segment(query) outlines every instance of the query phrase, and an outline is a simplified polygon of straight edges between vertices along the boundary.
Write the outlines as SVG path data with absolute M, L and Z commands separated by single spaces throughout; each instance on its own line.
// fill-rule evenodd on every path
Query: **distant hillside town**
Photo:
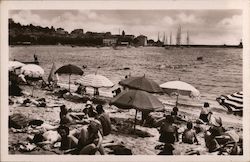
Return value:
M 22 25 L 13 21 L 13 19 L 9 19 L 9 44 L 12 45 L 60 45 L 58 44 L 65 45 L 88 46 L 119 46 L 117 45 L 124 46 L 147 46 L 148 44 L 147 36 L 141 35 L 137 36 L 125 34 L 125 31 L 122 31 L 122 34 L 113 35 L 109 32 L 101 33 L 88 31 L 86 32 L 82 29 L 76 29 L 69 33 L 62 28 L 55 29 L 52 25 L 50 28 L 48 27 L 35 26 L 31 24 L 29 25 Z M 154 42 L 153 40 L 148 40 L 152 45 Z
M 143 35 L 138 36 L 126 34 L 123 30 L 121 34 L 113 34 L 110 32 L 100 32 L 102 33 L 88 31 L 84 33 L 84 29 L 75 29 L 70 33 L 66 31 L 62 28 L 47 27 L 35 26 L 32 24 L 28 25 L 24 25 L 15 22 L 10 17 L 9 22 L 9 45 L 71 45 L 72 47 L 77 46 L 93 46 L 97 47 L 110 46 L 116 47 L 117 46 L 133 46 L 137 47 L 142 46 L 151 46 L 166 47 L 167 50 L 169 46 L 180 47 L 208 47 L 217 48 L 223 47 L 242 48 L 243 46 L 242 41 L 237 45 L 197 45 L 189 43 L 189 35 L 187 31 L 187 37 L 185 43 L 181 43 L 181 26 L 179 26 L 176 35 L 176 44 L 172 40 L 172 31 L 168 38 L 164 33 L 162 40 L 159 37 L 159 32 L 158 34 L 158 38 L 157 42 L 152 39 L 148 40 L 147 36 Z

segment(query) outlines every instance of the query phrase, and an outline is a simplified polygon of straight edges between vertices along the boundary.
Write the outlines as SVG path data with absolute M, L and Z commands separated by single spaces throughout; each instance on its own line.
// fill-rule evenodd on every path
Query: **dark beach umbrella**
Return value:
M 141 77 L 130 77 L 119 82 L 120 85 L 133 89 L 136 89 L 146 91 L 150 93 L 159 93 L 163 92 L 161 87 L 155 82 L 152 80 L 145 77 L 145 75 Z
M 159 111 L 164 110 L 164 106 L 156 97 L 149 93 L 144 91 L 138 90 L 127 90 L 129 91 L 125 91 L 117 96 L 111 100 L 110 105 L 114 105 L 122 109 L 129 109 L 133 108 L 136 109 L 135 120 L 135 124 L 136 122 L 137 110 L 144 111 Z M 134 128 L 135 130 L 135 126 L 134 124 Z
M 222 95 L 216 99 L 217 102 L 224 107 L 228 109 L 229 112 L 242 112 L 243 110 L 243 92 L 241 91 L 242 92 L 238 92 L 228 95 Z
M 70 77 L 72 74 L 79 75 L 83 75 L 83 71 L 79 67 L 74 65 L 68 64 L 69 65 L 65 65 L 56 70 L 55 73 L 62 74 L 68 74 L 69 76 L 69 92 L 70 90 Z

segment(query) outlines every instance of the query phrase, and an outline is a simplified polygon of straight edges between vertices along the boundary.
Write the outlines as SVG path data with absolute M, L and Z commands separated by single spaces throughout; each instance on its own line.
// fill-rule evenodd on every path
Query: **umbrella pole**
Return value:
M 136 110 L 135 117 L 134 130 L 135 131 L 136 126 L 136 122 L 137 112 L 137 108 Z
M 32 98 L 33 96 L 34 86 L 32 86 Z
M 179 95 L 178 93 L 176 103 L 176 108 L 178 104 L 178 99 Z

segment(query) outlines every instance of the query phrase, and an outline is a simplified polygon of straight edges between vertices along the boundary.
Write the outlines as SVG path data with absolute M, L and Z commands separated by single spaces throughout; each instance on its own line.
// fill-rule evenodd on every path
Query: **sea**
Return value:
M 162 47 L 129 47 L 131 48 L 123 47 L 114 49 L 110 47 L 75 47 L 69 46 L 58 45 L 54 46 L 11 46 L 9 49 L 9 60 L 16 60 L 24 62 L 34 61 L 33 54 L 37 55 L 41 67 L 45 70 L 44 78 L 46 81 L 54 62 L 57 68 L 67 64 L 73 64 L 81 67 L 86 66 L 87 68 L 83 69 L 85 75 L 95 73 L 102 75 L 110 79 L 115 85 L 113 88 L 107 89 L 103 89 L 103 91 L 110 92 L 118 87 L 118 82 L 126 77 L 126 75 L 135 76 L 144 76 L 153 80 L 157 83 L 160 84 L 170 81 L 179 80 L 190 84 L 200 91 L 200 97 L 193 99 L 186 96 L 179 96 L 179 103 L 181 104 L 191 106 L 200 106 L 205 102 L 209 102 L 212 108 L 218 111 L 227 111 L 219 105 L 215 99 L 221 95 L 228 95 L 243 90 L 243 70 L 242 49 L 236 48 L 195 48 L 191 47 L 175 48 L 166 49 Z M 157 95 L 162 102 L 169 105 L 175 105 L 176 96 L 170 96 L 166 95 Z M 63 75 L 59 77 L 61 83 L 68 83 L 68 76 Z M 71 80 L 72 85 L 73 83 L 82 76 L 72 75 Z M 197 60 L 198 57 L 203 57 L 202 61 Z

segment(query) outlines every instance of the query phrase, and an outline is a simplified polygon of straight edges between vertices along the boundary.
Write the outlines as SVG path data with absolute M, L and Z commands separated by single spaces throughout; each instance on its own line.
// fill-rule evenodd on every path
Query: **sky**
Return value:
M 154 38 L 155 42 L 158 38 L 158 33 L 161 40 L 162 40 L 164 35 L 169 38 L 170 33 L 172 33 L 172 42 L 175 43 L 178 26 L 181 26 L 182 30 L 181 41 L 184 45 L 186 43 L 187 31 L 189 34 L 189 44 L 214 44 L 219 45 L 223 44 L 234 45 L 238 44 L 242 38 L 242 10 L 206 10 L 202 10 L 11 10 L 9 13 L 9 17 L 23 25 L 33 24 L 34 25 L 39 25 L 43 27 L 49 27 L 53 26 L 56 28 L 62 28 L 69 32 L 75 29 L 84 29 L 84 32 L 90 31 L 95 32 L 110 32 L 113 34 L 118 34 L 124 30 L 126 34 L 132 34 L 136 36 L 141 34 L 147 36 L 149 40 Z

